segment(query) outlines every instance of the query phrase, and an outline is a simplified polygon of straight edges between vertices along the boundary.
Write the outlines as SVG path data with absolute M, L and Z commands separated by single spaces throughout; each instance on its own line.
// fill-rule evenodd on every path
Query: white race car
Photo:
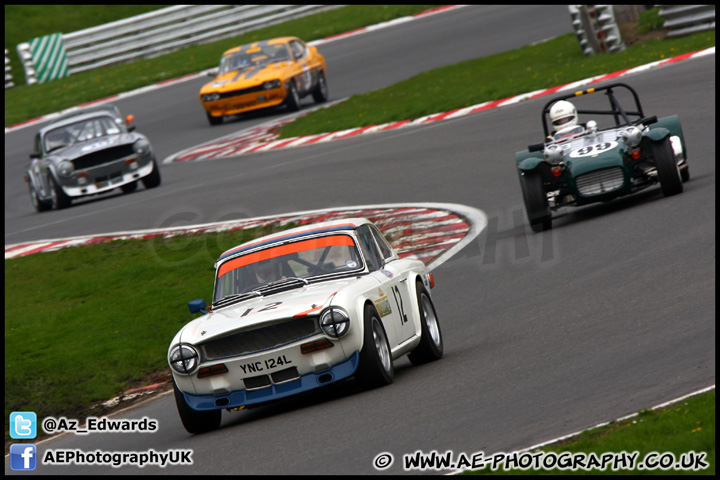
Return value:
M 376 226 L 363 217 L 309 225 L 266 236 L 238 246 L 223 253 L 217 261 L 213 299 L 209 308 L 203 299 L 189 302 L 190 311 L 206 313 L 181 328 L 170 345 L 167 358 L 173 375 L 176 402 L 183 425 L 191 433 L 202 433 L 220 427 L 222 409 L 237 409 L 301 393 L 353 376 L 363 387 L 372 388 L 392 383 L 394 376 L 393 360 L 407 354 L 414 365 L 442 358 L 443 344 L 439 323 L 429 291 L 435 284 L 422 261 L 398 256 Z

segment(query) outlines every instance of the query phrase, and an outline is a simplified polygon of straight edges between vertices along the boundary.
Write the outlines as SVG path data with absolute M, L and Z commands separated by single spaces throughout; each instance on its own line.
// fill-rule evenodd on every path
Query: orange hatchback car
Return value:
M 223 54 L 218 68 L 208 73 L 215 79 L 202 87 L 199 96 L 210 124 L 215 125 L 222 123 L 225 116 L 234 115 L 253 110 L 284 105 L 291 111 L 300 110 L 300 99 L 311 94 L 317 104 L 326 101 L 328 97 L 325 59 L 314 46 L 308 46 L 297 37 L 282 37 L 274 39 L 256 42 L 230 49 Z

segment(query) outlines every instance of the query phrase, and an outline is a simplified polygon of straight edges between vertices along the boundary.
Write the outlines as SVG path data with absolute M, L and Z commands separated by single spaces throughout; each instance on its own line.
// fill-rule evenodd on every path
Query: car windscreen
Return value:
M 242 47 L 240 51 L 224 57 L 221 60 L 219 68 L 219 74 L 223 74 L 231 71 L 240 70 L 254 66 L 267 65 L 267 64 L 290 61 L 291 59 L 287 46 L 284 44 L 266 45 L 252 48 Z
M 214 303 L 229 295 L 245 293 L 285 279 L 306 279 L 331 274 L 338 274 L 362 270 L 363 264 L 352 236 L 343 234 L 324 236 L 286 243 L 255 251 L 227 260 L 218 267 L 213 299 Z
M 71 145 L 78 142 L 83 142 L 111 135 L 118 135 L 123 132 L 121 127 L 112 117 L 106 116 L 101 117 L 96 117 L 86 120 L 62 126 L 48 131 L 44 137 L 44 141 L 45 151 L 48 152 Z

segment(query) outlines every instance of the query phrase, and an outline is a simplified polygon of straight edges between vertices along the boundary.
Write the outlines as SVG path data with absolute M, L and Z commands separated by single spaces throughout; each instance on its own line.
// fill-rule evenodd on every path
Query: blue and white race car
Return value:
M 189 302 L 190 311 L 206 313 L 182 328 L 171 342 L 168 352 L 168 361 L 172 371 L 177 407 L 185 429 L 194 435 L 220 427 L 222 409 L 238 409 L 297 394 L 354 376 L 363 387 L 372 388 L 392 383 L 394 378 L 393 361 L 406 354 L 414 365 L 440 359 L 443 354 L 443 341 L 430 290 L 434 285 L 432 276 L 420 260 L 398 257 L 376 226 L 366 219 L 356 218 L 313 224 L 266 236 L 238 246 L 222 254 L 215 265 L 216 271 L 212 304 L 207 308 L 204 299 Z

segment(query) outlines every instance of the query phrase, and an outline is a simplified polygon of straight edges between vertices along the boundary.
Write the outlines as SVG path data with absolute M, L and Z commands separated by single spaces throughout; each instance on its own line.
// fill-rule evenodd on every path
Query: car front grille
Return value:
M 579 193 L 586 196 L 591 195 L 596 195 L 613 191 L 622 187 L 624 183 L 624 176 L 623 171 L 619 166 L 595 171 L 580 176 L 576 179 L 576 183 Z
M 268 375 L 262 375 L 251 377 L 247 377 L 243 379 L 246 390 L 254 390 L 264 388 L 269 386 L 272 384 L 279 384 L 291 381 L 300 378 L 299 372 L 296 367 L 291 367 Z
M 81 170 L 98 166 L 120 159 L 134 155 L 135 151 L 132 144 L 128 144 L 114 147 L 91 153 L 77 158 L 72 161 L 76 170 Z
M 221 93 L 219 95 L 219 99 L 223 99 L 238 96 L 265 90 L 262 85 L 258 85 L 258 86 L 237 90 Z
M 319 327 L 315 318 L 311 317 L 295 320 L 291 320 L 273 325 L 252 330 L 245 331 L 215 340 L 210 341 L 200 346 L 203 354 L 203 359 L 207 361 L 236 356 L 246 355 L 282 346 L 320 333 Z

